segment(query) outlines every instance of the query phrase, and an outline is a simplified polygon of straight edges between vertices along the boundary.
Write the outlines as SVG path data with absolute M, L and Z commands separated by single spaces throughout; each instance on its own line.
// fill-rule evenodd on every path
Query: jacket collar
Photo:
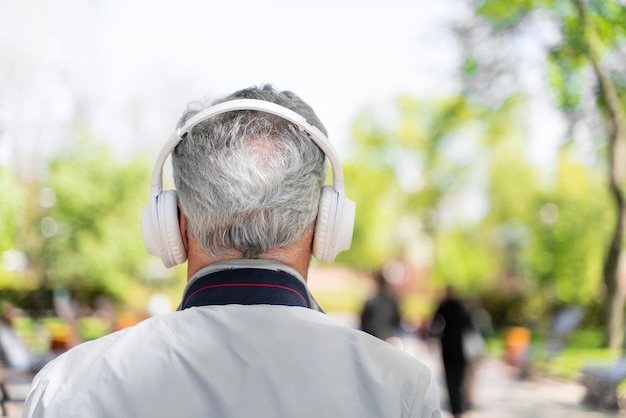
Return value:
M 204 267 L 194 274 L 187 283 L 179 310 L 195 306 L 238 304 L 246 305 L 261 304 L 296 306 L 305 307 L 320 311 L 321 309 L 310 293 L 305 280 L 296 270 L 286 265 L 274 261 L 254 259 L 256 260 L 231 260 L 212 264 Z

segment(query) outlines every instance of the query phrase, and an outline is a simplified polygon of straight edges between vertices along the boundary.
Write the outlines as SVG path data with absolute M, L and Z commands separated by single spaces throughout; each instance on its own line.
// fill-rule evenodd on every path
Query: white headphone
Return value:
M 157 159 L 153 170 L 151 182 L 151 203 L 143 209 L 142 224 L 144 243 L 148 253 L 160 257 L 165 267 L 169 268 L 186 261 L 187 255 L 182 241 L 179 225 L 176 191 L 172 190 L 163 190 L 162 183 L 163 168 L 167 158 L 177 145 L 191 130 L 197 124 L 207 119 L 222 113 L 241 110 L 253 110 L 273 114 L 293 123 L 310 137 L 319 147 L 330 161 L 333 175 L 333 184 L 324 186 L 321 193 L 313 243 L 313 255 L 320 260 L 332 262 L 338 253 L 350 248 L 355 218 L 355 203 L 345 196 L 343 174 L 338 156 L 331 144 L 321 131 L 307 122 L 303 117 L 291 110 L 271 102 L 253 99 L 237 99 L 212 106 L 194 115 L 168 139 Z

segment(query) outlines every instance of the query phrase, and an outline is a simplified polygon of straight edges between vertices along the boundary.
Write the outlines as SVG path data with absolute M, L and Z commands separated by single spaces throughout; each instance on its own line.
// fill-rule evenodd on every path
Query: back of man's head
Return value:
M 326 175 L 323 152 L 303 131 L 282 118 L 258 111 L 238 111 L 220 114 L 196 125 L 176 147 L 172 156 L 174 180 L 179 200 L 192 234 L 209 254 L 216 258 L 232 250 L 240 252 L 244 258 L 256 258 L 274 248 L 286 246 L 301 237 L 307 229 L 312 227 L 317 214 L 320 194 Z M 293 93 L 277 91 L 269 85 L 242 90 L 211 104 L 237 99 L 257 99 L 275 103 L 294 111 L 325 133 L 325 129 L 311 108 Z M 209 105 L 196 104 L 189 107 L 180 120 L 179 126 Z

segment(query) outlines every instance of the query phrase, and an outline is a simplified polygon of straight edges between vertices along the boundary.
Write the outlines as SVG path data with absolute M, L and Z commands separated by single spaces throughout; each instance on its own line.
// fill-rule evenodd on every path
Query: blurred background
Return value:
M 587 364 L 620 358 L 624 339 L 624 196 L 626 175 L 626 4 L 623 0 L 541 0 L 341 1 L 324 0 L 299 4 L 285 0 L 252 1 L 134 0 L 0 0 L 0 298 L 3 316 L 32 354 L 54 353 L 175 308 L 185 283 L 184 266 L 168 270 L 145 252 L 141 232 L 141 210 L 148 202 L 152 164 L 187 103 L 266 82 L 296 92 L 316 110 L 343 160 L 348 196 L 358 203 L 353 246 L 332 265 L 314 261 L 309 280 L 313 293 L 328 313 L 356 328 L 365 301 L 375 292 L 375 272 L 385 269 L 403 318 L 398 336 L 423 339 L 443 289 L 449 285 L 488 318 L 487 353 L 520 371 L 575 381 Z

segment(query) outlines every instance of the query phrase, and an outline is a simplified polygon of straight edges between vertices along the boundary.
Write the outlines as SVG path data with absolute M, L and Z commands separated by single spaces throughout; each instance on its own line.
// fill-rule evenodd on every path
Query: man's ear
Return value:
M 189 252 L 188 227 L 188 222 L 186 217 L 182 210 L 181 206 L 179 201 L 177 204 L 178 213 L 178 217 L 180 233 L 182 241 L 184 248 L 187 253 Z

